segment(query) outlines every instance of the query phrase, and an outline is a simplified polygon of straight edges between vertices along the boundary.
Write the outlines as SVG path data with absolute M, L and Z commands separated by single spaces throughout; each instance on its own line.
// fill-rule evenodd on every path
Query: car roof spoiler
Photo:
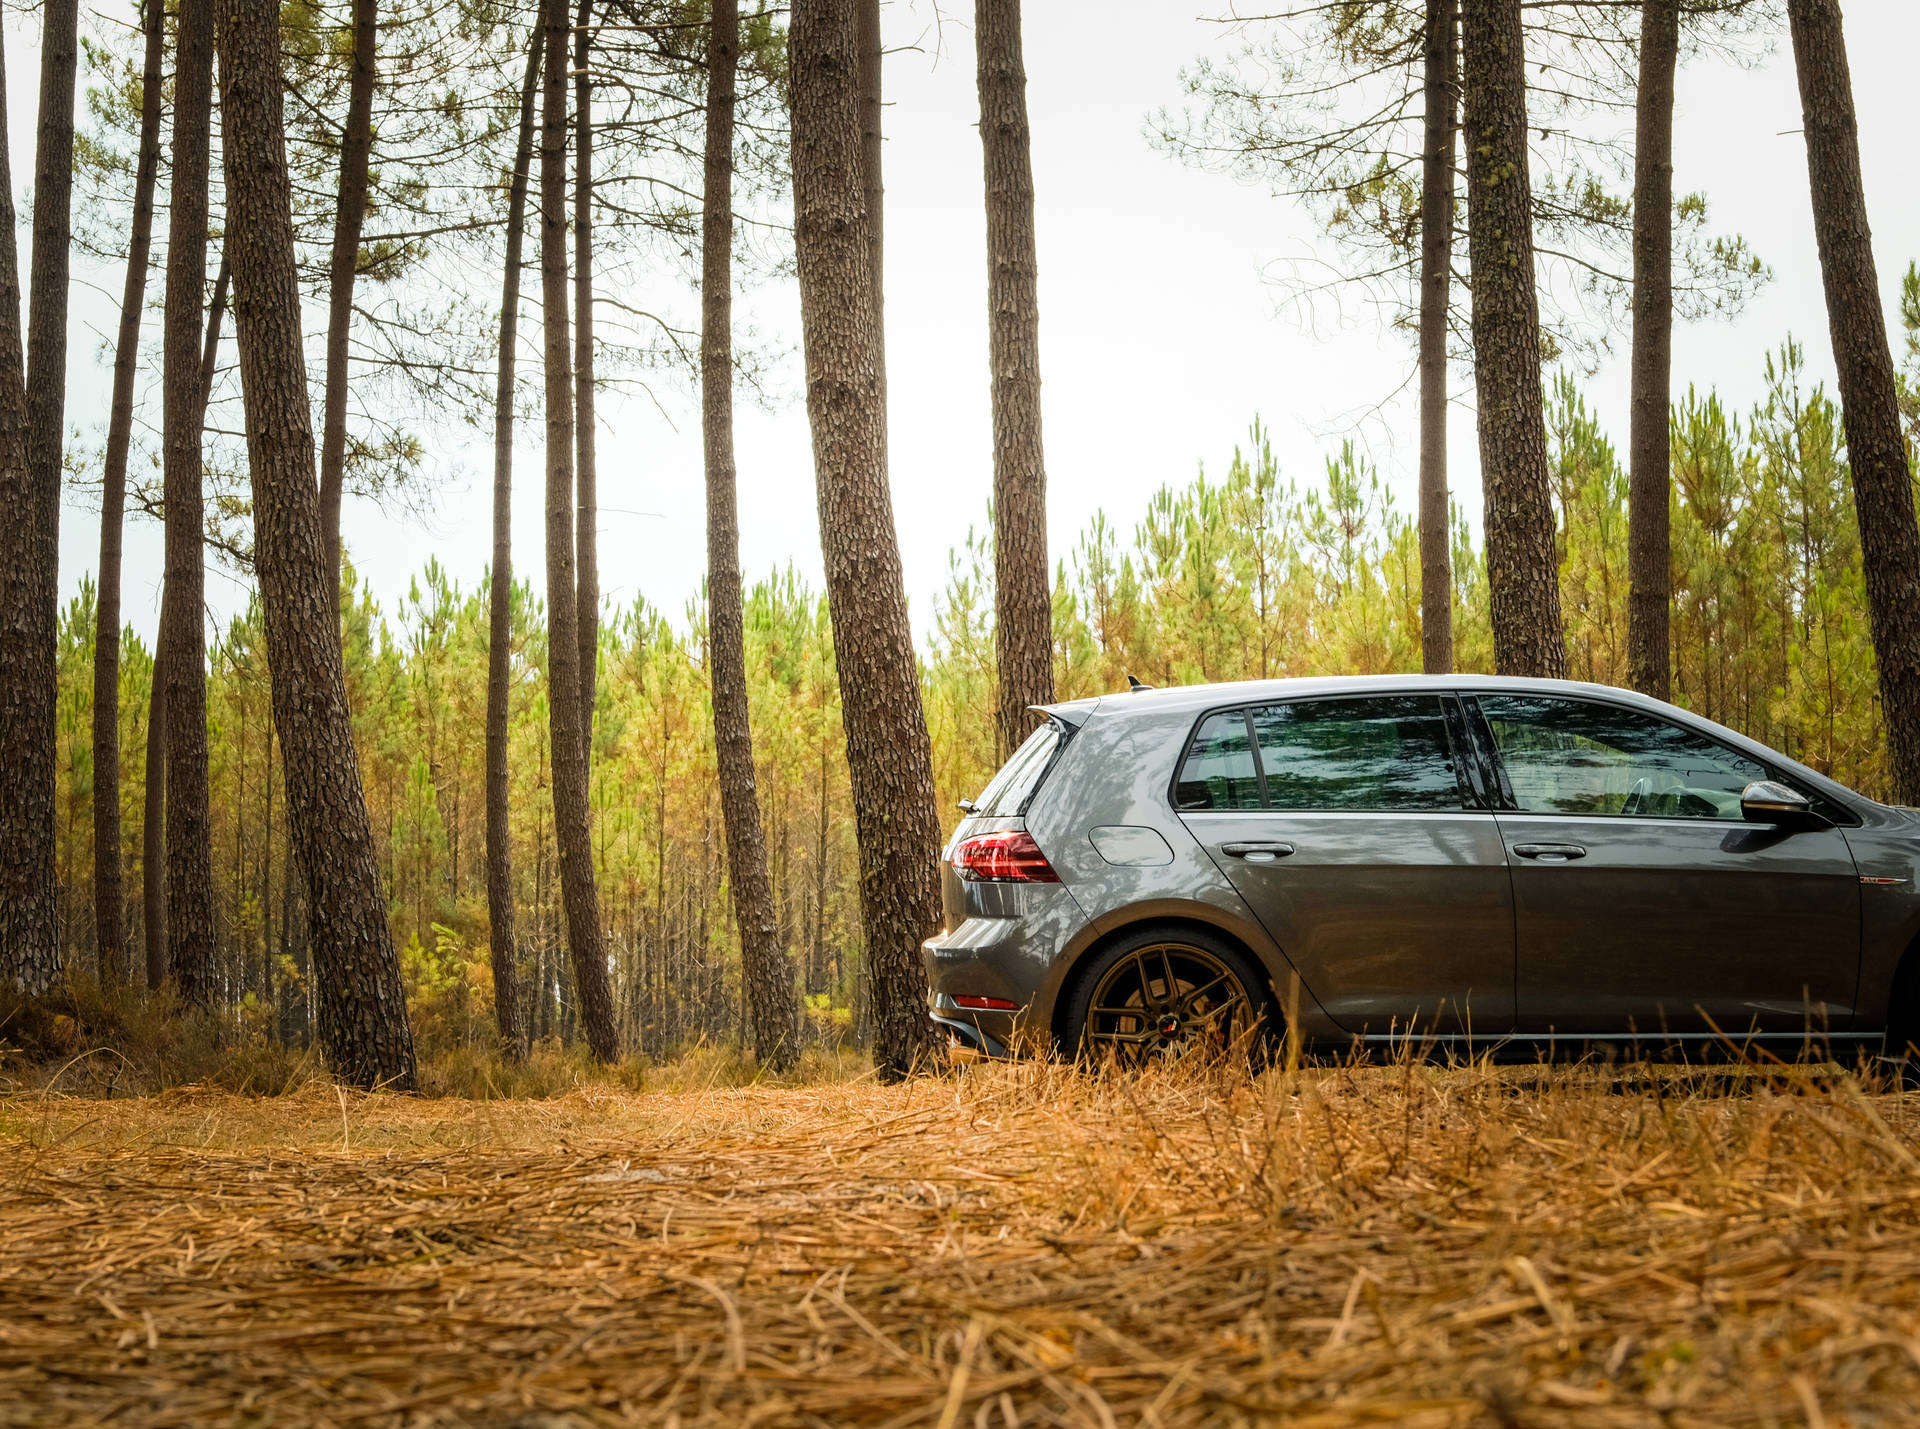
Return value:
M 1098 702 L 1096 698 L 1048 705 L 1030 705 L 1026 707 L 1031 711 L 1040 713 L 1061 724 L 1071 731 L 1077 731 L 1089 718 Z

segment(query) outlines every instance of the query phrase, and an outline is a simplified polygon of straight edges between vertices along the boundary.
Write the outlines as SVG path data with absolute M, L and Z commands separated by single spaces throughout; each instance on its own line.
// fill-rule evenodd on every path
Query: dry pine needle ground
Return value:
M 1403 1065 L 1241 1076 L 1186 1070 L 1100 1079 L 1049 1066 L 995 1067 L 915 1082 L 648 1094 L 584 1091 L 547 1103 L 364 1097 L 320 1085 L 278 1100 L 188 1090 L 136 1101 L 0 1099 L 0 1423 L 346 1424 L 1087 1425 L 1279 1422 L 1301 1425 L 1894 1425 L 1920 1416 L 1920 1106 L 1834 1070 L 1760 1075 Z

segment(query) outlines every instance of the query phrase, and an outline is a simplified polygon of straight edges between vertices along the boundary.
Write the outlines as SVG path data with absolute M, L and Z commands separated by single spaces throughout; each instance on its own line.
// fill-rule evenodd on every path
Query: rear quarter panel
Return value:
M 1246 946 L 1263 965 L 1283 998 L 1293 968 L 1213 861 L 1172 810 L 1168 789 L 1196 717 L 1191 710 L 1162 713 L 1125 710 L 1125 694 L 1105 699 L 1074 737 L 1027 812 L 1027 827 L 1088 918 L 1086 925 L 1062 950 L 1039 989 L 1032 1010 L 1032 1026 L 1048 1026 L 1074 964 L 1100 939 L 1123 927 L 1155 919 L 1184 919 L 1215 928 Z M 1119 826 L 1150 828 L 1159 834 L 1172 854 L 1171 863 L 1117 866 L 1104 859 L 1089 836 L 1094 829 Z M 1338 1035 L 1303 984 L 1303 1033 L 1309 1036 Z

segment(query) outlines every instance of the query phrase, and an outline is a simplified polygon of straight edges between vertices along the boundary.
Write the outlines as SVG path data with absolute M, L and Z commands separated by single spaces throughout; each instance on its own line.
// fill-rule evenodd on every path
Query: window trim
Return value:
M 1630 704 L 1587 694 L 1510 689 L 1461 691 L 1459 697 L 1470 713 L 1470 720 L 1498 777 L 1501 794 L 1500 813 L 1526 818 L 1594 819 L 1611 821 L 1650 820 L 1665 823 L 1725 828 L 1745 821 L 1691 818 L 1653 813 L 1619 814 L 1581 813 L 1522 809 L 1513 793 L 1507 770 L 1481 701 L 1487 697 L 1546 698 L 1640 716 L 1679 729 L 1733 757 L 1761 767 L 1765 778 L 1784 783 L 1812 800 L 1818 809 L 1839 811 L 1844 817 L 1831 820 L 1837 827 L 1859 827 L 1862 821 L 1857 811 L 1811 788 L 1769 758 L 1756 757 L 1697 727 Z
M 1461 754 L 1455 747 L 1454 732 L 1445 707 L 1449 697 L 1459 699 L 1458 692 L 1450 690 L 1414 690 L 1386 694 L 1364 691 L 1333 691 L 1275 699 L 1237 701 L 1204 709 L 1188 724 L 1164 792 L 1169 806 L 1176 817 L 1227 815 L 1378 814 L 1443 816 L 1492 813 L 1482 802 L 1479 793 L 1464 777 Z M 1437 703 L 1460 803 L 1453 809 L 1380 809 L 1376 810 L 1276 809 L 1269 800 L 1264 764 L 1252 718 L 1255 709 L 1342 700 L 1377 699 L 1382 698 L 1431 698 Z M 1179 780 L 1201 728 L 1210 718 L 1238 711 L 1244 717 L 1260 793 L 1260 806 L 1253 809 L 1188 809 L 1181 806 L 1178 796 Z

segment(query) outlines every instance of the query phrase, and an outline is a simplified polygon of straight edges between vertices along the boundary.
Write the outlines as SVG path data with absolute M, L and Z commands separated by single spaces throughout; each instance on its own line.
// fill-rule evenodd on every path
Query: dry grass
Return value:
M 1046 1066 L 995 1067 L 888 1088 L 871 1083 L 630 1093 L 599 1087 L 536 1103 L 362 1097 L 316 1083 L 276 1101 L 192 1089 L 116 1103 L 19 1096 L 0 1102 L 0 1422 L 503 1424 L 1089 1425 L 1277 1422 L 1305 1425 L 1911 1425 L 1920 1404 L 1920 1105 L 1835 1070 L 1721 1074 L 1402 1065 L 1243 1077 L 1192 1069 L 1101 1079 Z

